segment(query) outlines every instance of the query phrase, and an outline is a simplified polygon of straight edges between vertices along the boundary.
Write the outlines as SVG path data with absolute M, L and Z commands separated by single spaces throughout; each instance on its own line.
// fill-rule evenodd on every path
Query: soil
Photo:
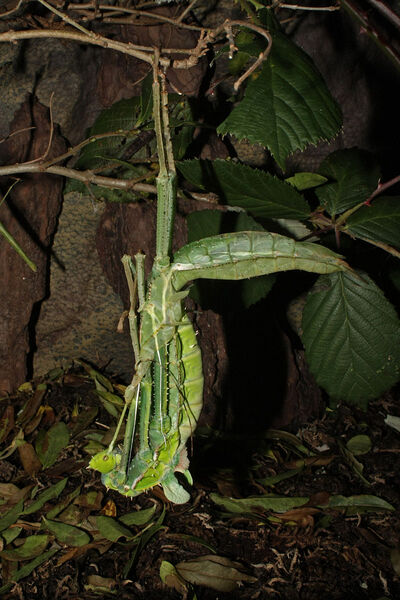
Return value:
M 33 452 L 14 452 L 0 462 L 0 481 L 30 491 L 37 484 L 40 493 L 68 476 L 68 483 L 58 498 L 52 498 L 35 512 L 20 515 L 11 527 L 22 527 L 20 535 L 4 549 L 16 548 L 24 537 L 46 533 L 45 516 L 56 506 L 70 507 L 69 524 L 89 533 L 88 541 L 82 545 L 67 542 L 51 531 L 45 552 L 53 548 L 56 553 L 14 584 L 15 572 L 31 562 L 32 557 L 16 563 L 1 552 L 3 584 L 11 583 L 3 598 L 69 600 L 103 598 L 162 599 L 195 598 L 199 600 L 230 599 L 345 600 L 400 599 L 399 532 L 400 433 L 385 423 L 386 414 L 400 415 L 398 390 L 371 403 L 368 412 L 345 406 L 325 411 L 321 419 L 306 424 L 295 434 L 272 429 L 254 439 L 208 430 L 197 431 L 192 444 L 191 470 L 194 480 L 189 503 L 175 506 L 168 503 L 159 487 L 132 499 L 103 487 L 98 472 L 88 469 L 88 440 L 99 440 L 110 423 L 110 417 L 103 407 L 94 415 L 100 403 L 92 381 L 87 373 L 75 372 L 53 374 L 45 383 L 45 393 L 35 384 L 33 389 L 1 403 L 3 425 L 12 405 L 18 426 L 10 427 L 1 447 L 7 448 L 22 428 Z M 214 589 L 216 580 L 204 569 L 207 585 L 193 585 L 176 577 L 167 578 L 168 587 L 160 578 L 160 567 L 163 560 L 175 565 L 206 555 L 217 555 L 238 563 L 230 573 L 239 580 L 228 593 Z M 126 514 L 154 507 L 154 514 L 146 526 L 129 525 L 130 532 L 138 535 L 134 540 L 123 537 L 114 542 L 105 540 L 93 524 L 98 516 L 113 517 L 116 523 Z M 59 452 L 56 462 L 46 469 L 38 467 L 38 438 L 60 421 L 66 424 L 71 436 L 68 444 Z M 301 505 L 273 511 L 256 504 L 235 513 L 215 502 L 219 499 L 272 496 L 287 498 L 303 497 Z M 363 440 L 371 443 L 360 456 L 348 443 L 355 435 L 364 435 Z M 371 496 L 387 502 L 394 509 L 367 509 Z M 333 508 L 333 500 L 344 496 L 351 499 L 354 509 Z M 0 519 L 16 502 L 12 495 L 0 509 Z M 49 520 L 61 522 L 65 513 L 60 511 Z M 250 575 L 250 580 L 240 581 L 239 573 Z M 18 415 L 19 406 L 24 405 L 26 410 Z

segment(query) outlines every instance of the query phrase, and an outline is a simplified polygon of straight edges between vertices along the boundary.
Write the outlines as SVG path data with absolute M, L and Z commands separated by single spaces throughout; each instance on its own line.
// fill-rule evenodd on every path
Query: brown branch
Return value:
M 125 180 L 121 179 L 96 175 L 91 170 L 79 171 L 70 168 L 59 166 L 52 166 L 46 167 L 39 163 L 22 163 L 20 164 L 8 165 L 0 167 L 0 176 L 15 175 L 25 173 L 38 173 L 59 175 L 80 181 L 88 186 L 92 184 L 107 188 L 156 194 L 156 188 L 154 185 L 138 182 L 138 178 Z
M 175 19 L 156 13 L 125 7 L 118 7 L 110 5 L 101 4 L 96 8 L 101 12 L 110 12 L 116 14 L 127 14 L 132 16 L 130 17 L 147 17 L 153 21 L 155 20 L 159 22 L 173 25 L 182 28 L 197 31 L 201 30 L 202 28 L 196 25 L 185 24 L 181 22 L 186 15 L 186 8 L 180 16 Z M 91 16 L 89 10 L 93 11 L 93 3 L 73 4 L 72 3 L 68 5 L 68 9 L 78 13 L 82 13 L 86 16 Z M 117 22 L 118 17 L 103 18 L 103 22 Z M 93 18 L 97 18 L 94 15 Z

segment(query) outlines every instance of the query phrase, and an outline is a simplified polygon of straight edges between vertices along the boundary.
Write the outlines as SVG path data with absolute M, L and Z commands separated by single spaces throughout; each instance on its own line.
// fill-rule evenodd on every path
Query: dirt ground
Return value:
M 101 404 L 89 374 L 53 372 L 47 380 L 1 402 L 0 521 L 3 598 L 70 600 L 102 598 L 163 599 L 196 598 L 200 600 L 235 599 L 336 600 L 379 600 L 400 598 L 400 520 L 397 511 L 400 506 L 400 433 L 384 422 L 387 415 L 400 416 L 398 390 L 370 404 L 369 412 L 343 406 L 334 411 L 326 410 L 322 419 L 306 424 L 296 434 L 272 429 L 256 439 L 247 439 L 214 431 L 197 431 L 193 443 L 191 502 L 183 505 L 170 505 L 159 487 L 130 500 L 103 487 L 98 473 L 86 467 L 92 453 L 108 442 L 111 398 Z M 114 402 L 120 389 L 113 385 Z

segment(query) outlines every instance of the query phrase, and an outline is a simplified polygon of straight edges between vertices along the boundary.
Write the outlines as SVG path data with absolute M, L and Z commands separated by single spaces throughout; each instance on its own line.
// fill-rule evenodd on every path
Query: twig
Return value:
M 58 16 L 64 21 L 72 26 L 76 28 L 83 33 L 84 33 L 90 36 L 91 32 L 85 28 L 80 25 L 75 21 L 57 9 L 52 5 L 48 3 L 44 0 L 37 0 L 38 2 L 44 6 L 49 10 Z
M 186 9 L 183 13 L 182 19 L 180 16 L 176 19 L 159 14 L 126 7 L 119 7 L 103 4 L 98 5 L 98 10 L 104 12 L 123 13 L 138 17 L 142 16 L 154 20 L 183 28 L 197 31 L 201 30 L 201 26 L 186 24 L 181 22 L 186 14 Z M 94 10 L 92 3 L 86 3 L 84 4 L 69 4 L 68 9 L 72 11 L 82 12 L 86 9 Z M 110 22 L 112 18 L 111 16 L 110 19 L 103 19 L 104 22 Z M 116 20 L 112 21 L 116 23 Z
M 349 14 L 353 18 L 360 24 L 363 30 L 380 48 L 384 52 L 391 58 L 397 68 L 400 69 L 400 56 L 396 49 L 389 45 L 386 40 L 384 40 L 379 32 L 369 21 L 367 13 L 363 11 L 351 0 L 340 0 L 342 6 Z
M 91 170 L 82 171 L 78 171 L 71 168 L 59 166 L 54 166 L 45 167 L 39 163 L 24 163 L 20 164 L 0 166 L 0 176 L 20 174 L 23 173 L 38 173 L 59 175 L 80 181 L 86 185 L 93 184 L 103 187 L 114 189 L 129 190 L 146 193 L 156 193 L 156 187 L 150 184 L 141 183 L 137 182 L 139 178 L 125 180 L 121 179 L 96 175 Z
M 372 200 L 378 195 L 387 189 L 391 187 L 397 183 L 400 182 L 400 175 L 398 175 L 390 180 L 383 184 L 379 183 L 378 184 L 377 188 L 375 190 L 363 204 L 369 206 Z
M 226 34 L 229 40 L 229 32 L 233 26 L 242 26 L 254 31 L 265 38 L 268 43 L 267 48 L 260 54 L 256 60 L 234 84 L 235 91 L 237 91 L 242 83 L 256 70 L 261 63 L 267 59 L 272 47 L 272 36 L 268 31 L 254 24 L 239 20 L 232 20 L 234 21 L 227 20 L 221 27 L 217 28 L 216 33 L 225 30 Z
M 283 8 L 296 10 L 311 11 L 333 11 L 340 10 L 340 5 L 336 4 L 336 5 L 327 6 L 323 7 L 317 7 L 298 5 L 297 4 L 283 3 L 279 2 L 278 5 L 279 8 Z

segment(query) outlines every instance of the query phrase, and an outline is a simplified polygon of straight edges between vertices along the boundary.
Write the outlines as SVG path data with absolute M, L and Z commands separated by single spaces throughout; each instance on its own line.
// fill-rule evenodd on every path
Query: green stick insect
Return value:
M 103 484 L 127 496 L 135 496 L 160 484 L 167 498 L 173 503 L 185 503 L 191 496 L 175 476 L 177 472 L 182 473 L 188 483 L 192 484 L 187 453 L 185 446 L 196 426 L 202 408 L 203 380 L 201 355 L 193 327 L 185 313 L 183 302 L 188 293 L 187 283 L 199 278 L 238 280 L 286 270 L 298 269 L 323 274 L 350 269 L 340 256 L 325 248 L 312 243 L 301 242 L 273 233 L 254 231 L 217 235 L 186 245 L 170 261 L 171 243 L 176 194 L 176 177 L 168 119 L 167 96 L 164 77 L 159 77 L 155 56 L 153 95 L 154 120 L 160 169 L 157 179 L 157 222 L 156 255 L 152 271 L 146 286 L 144 279 L 144 255 L 135 255 L 135 265 L 128 255 L 122 258 L 130 293 L 129 325 L 136 362 L 133 378 L 125 393 L 125 404 L 112 441 L 108 449 L 95 455 L 88 466 L 101 472 Z M 126 412 L 127 416 L 122 450 L 114 447 Z M 138 428 L 138 451 L 132 456 L 133 443 Z M 159 78 L 162 86 L 161 96 Z

